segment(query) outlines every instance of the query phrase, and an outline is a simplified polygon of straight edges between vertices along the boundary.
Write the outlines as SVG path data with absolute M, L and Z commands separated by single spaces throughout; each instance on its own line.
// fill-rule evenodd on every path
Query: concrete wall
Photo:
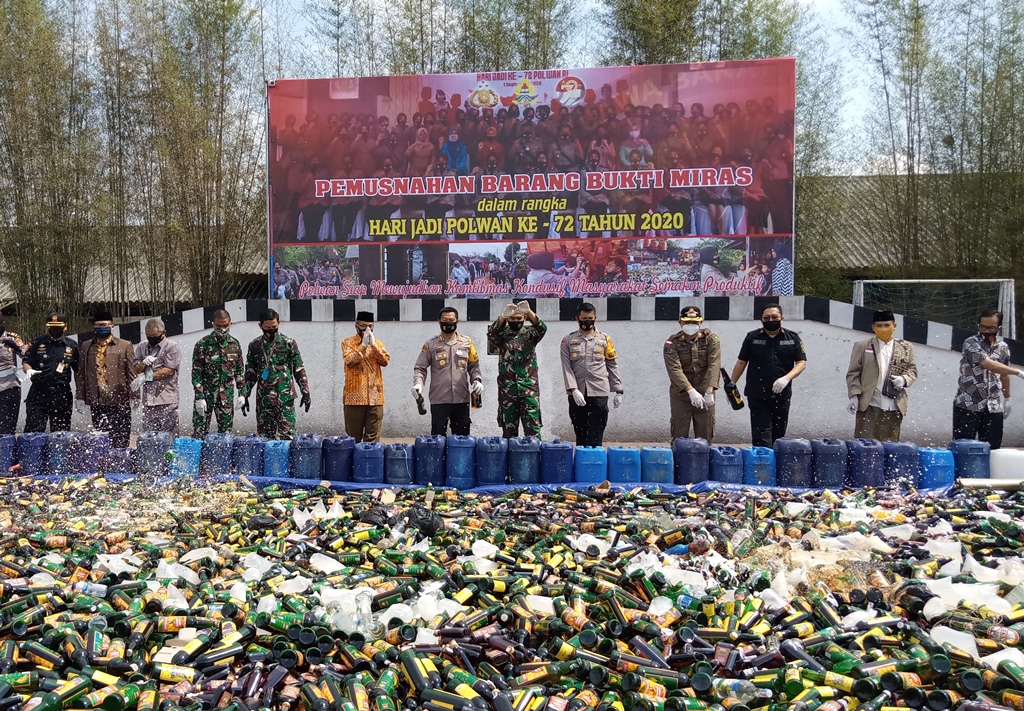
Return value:
M 849 305 L 829 301 L 823 317 L 820 304 L 798 298 L 783 301 L 787 314 L 786 327 L 799 332 L 806 345 L 809 367 L 795 382 L 789 436 L 808 437 L 852 437 L 853 419 L 846 411 L 845 375 L 853 342 L 865 337 L 863 315 Z M 605 320 L 614 305 L 598 301 L 599 328 L 611 335 L 619 354 L 619 367 L 626 393 L 624 405 L 611 413 L 605 441 L 667 442 L 669 438 L 668 379 L 662 359 L 662 344 L 679 327 L 659 305 L 659 320 L 654 320 L 654 305 L 635 298 L 631 320 Z M 339 342 L 354 332 L 351 320 L 332 320 L 338 315 L 331 301 L 314 301 L 307 321 L 289 320 L 289 302 L 270 302 L 282 315 L 281 331 L 297 339 L 311 380 L 313 406 L 309 413 L 298 412 L 298 431 L 338 434 L 344 433 L 342 411 L 343 370 Z M 896 337 L 914 336 L 920 378 L 910 389 L 910 409 L 903 428 L 904 438 L 926 445 L 943 445 L 950 439 L 952 403 L 960 354 L 951 347 L 952 330 L 937 324 L 908 324 L 906 335 L 901 317 Z M 375 331 L 393 357 L 385 373 L 386 410 L 383 437 L 411 437 L 429 431 L 429 416 L 419 416 L 410 393 L 413 364 L 424 342 L 438 331 L 436 322 L 421 320 L 429 314 L 417 299 L 400 302 L 400 321 L 378 322 Z M 538 348 L 545 438 L 573 439 L 558 357 L 559 340 L 574 329 L 570 310 L 556 300 L 543 300 L 534 307 L 549 326 L 549 334 Z M 705 304 L 705 315 L 717 311 L 724 319 L 708 319 L 706 325 L 719 335 L 723 345 L 723 365 L 730 371 L 745 333 L 758 325 L 752 318 L 756 306 L 751 299 L 725 299 L 732 304 Z M 486 320 L 463 321 L 459 330 L 477 342 L 485 381 L 484 408 L 473 413 L 473 435 L 496 435 L 496 357 L 486 355 Z M 167 322 L 188 355 L 180 375 L 182 386 L 182 434 L 191 434 L 190 353 L 196 341 L 205 334 L 211 309 L 197 309 Z M 733 411 L 719 394 L 717 442 L 741 443 L 750 441 L 748 410 Z M 226 305 L 234 320 L 232 332 L 244 346 L 259 334 L 253 315 L 267 302 L 237 302 Z M 1023 405 L 1007 421 L 1005 445 L 1024 445 L 1021 425 Z M 237 415 L 236 428 L 241 434 L 255 431 L 255 418 Z M 123 336 L 137 340 L 138 324 L 121 326 Z M 86 418 L 76 415 L 73 427 L 87 430 Z M 453 302 L 466 318 L 466 301 Z M 501 306 L 494 301 L 488 314 L 496 316 Z M 1013 391 L 1024 392 L 1014 379 Z M 354 306 L 374 308 L 373 302 Z

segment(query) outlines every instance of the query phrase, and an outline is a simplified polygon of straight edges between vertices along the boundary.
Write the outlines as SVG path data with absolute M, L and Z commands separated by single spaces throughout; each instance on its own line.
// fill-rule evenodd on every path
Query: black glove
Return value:
M 308 413 L 311 406 L 311 398 L 309 392 L 303 392 L 300 402 L 300 406 L 304 408 L 304 411 Z
M 0 339 L 0 345 L 4 346 L 12 350 L 21 350 L 16 340 L 9 336 L 5 336 Z
M 243 403 L 240 409 L 242 415 L 247 416 L 250 409 L 249 398 L 248 394 L 243 397 Z

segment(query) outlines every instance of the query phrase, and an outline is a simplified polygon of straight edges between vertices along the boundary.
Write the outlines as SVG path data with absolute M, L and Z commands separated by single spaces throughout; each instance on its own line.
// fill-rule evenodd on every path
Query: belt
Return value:
M 11 367 L 0 371 L 0 378 L 10 376 L 16 374 L 18 369 L 15 367 Z

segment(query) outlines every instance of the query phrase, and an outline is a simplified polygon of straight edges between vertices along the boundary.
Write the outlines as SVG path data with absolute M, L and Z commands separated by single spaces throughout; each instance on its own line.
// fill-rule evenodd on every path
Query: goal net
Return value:
M 972 330 L 976 329 L 978 315 L 986 308 L 998 308 L 1003 314 L 1003 337 L 1015 338 L 1015 302 L 1014 279 L 982 279 L 978 280 L 860 280 L 854 282 L 854 304 L 877 310 L 887 309 L 901 315 L 919 318 Z

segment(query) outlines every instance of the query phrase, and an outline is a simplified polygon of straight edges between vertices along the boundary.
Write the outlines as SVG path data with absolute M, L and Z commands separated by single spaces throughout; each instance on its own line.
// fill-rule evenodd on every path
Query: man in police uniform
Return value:
M 25 354 L 22 367 L 32 382 L 26 401 L 26 415 L 25 432 L 45 432 L 49 422 L 50 432 L 70 430 L 73 399 L 71 387 L 72 373 L 77 374 L 79 363 L 79 349 L 77 344 L 64 336 L 66 329 L 66 317 L 58 312 L 51 312 L 46 319 L 47 334 L 34 339 Z
M 577 446 L 603 447 L 603 434 L 608 420 L 608 397 L 614 392 L 613 407 L 617 408 L 621 405 L 624 395 L 617 367 L 617 355 L 610 337 L 596 329 L 596 311 L 593 304 L 585 302 L 578 305 L 576 317 L 579 329 L 562 339 L 560 349 L 563 377 L 568 397 L 570 419 L 574 428 Z
M 434 337 L 425 343 L 414 366 L 414 384 L 412 389 L 414 398 L 420 398 L 429 370 L 430 376 L 429 396 L 431 412 L 431 433 L 435 435 L 446 435 L 450 421 L 452 435 L 470 435 L 470 396 L 482 393 L 483 386 L 478 354 L 472 339 L 457 333 L 458 311 L 450 307 L 444 307 L 439 314 L 440 335 Z
M 782 328 L 783 314 L 779 304 L 769 304 L 762 309 L 761 320 L 762 328 L 750 332 L 746 335 L 732 373 L 732 380 L 737 383 L 748 365 L 750 366 L 744 390 L 750 411 L 752 445 L 771 448 L 775 440 L 786 436 L 792 391 L 791 381 L 804 371 L 806 364 L 804 346 L 797 333 Z
M 703 321 L 701 310 L 695 306 L 689 306 L 682 309 L 679 320 L 681 329 L 664 343 L 663 355 L 670 382 L 671 437 L 673 441 L 677 438 L 690 436 L 691 421 L 695 436 L 712 442 L 715 424 L 715 392 L 719 384 L 721 361 L 721 348 L 719 338 L 709 330 L 701 328 Z

